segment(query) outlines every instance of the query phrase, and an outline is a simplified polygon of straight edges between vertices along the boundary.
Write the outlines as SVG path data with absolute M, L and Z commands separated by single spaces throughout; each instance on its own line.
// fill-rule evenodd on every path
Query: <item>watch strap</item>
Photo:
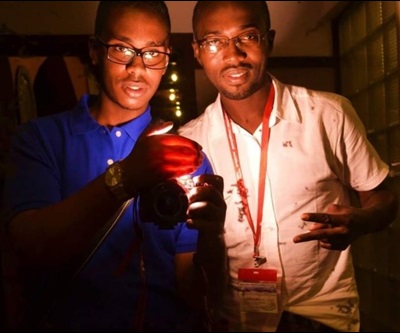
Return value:
M 121 201 L 126 201 L 132 197 L 126 190 L 124 186 L 124 171 L 119 162 L 115 162 L 109 166 L 106 171 L 105 178 L 106 186 L 115 198 Z

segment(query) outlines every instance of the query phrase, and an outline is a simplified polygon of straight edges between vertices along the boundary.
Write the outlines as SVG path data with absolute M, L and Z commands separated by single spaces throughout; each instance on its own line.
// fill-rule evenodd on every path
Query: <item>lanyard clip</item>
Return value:
M 254 264 L 256 268 L 262 265 L 267 262 L 267 261 L 266 257 L 262 256 L 254 256 Z

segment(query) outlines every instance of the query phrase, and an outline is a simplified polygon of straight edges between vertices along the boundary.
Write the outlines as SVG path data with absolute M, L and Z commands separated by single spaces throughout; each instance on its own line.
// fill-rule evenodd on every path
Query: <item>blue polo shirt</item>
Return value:
M 179 223 L 170 229 L 160 229 L 155 223 L 141 222 L 137 215 L 137 205 L 132 204 L 79 273 L 66 287 L 60 286 L 65 292 L 55 303 L 49 315 L 50 321 L 60 329 L 66 331 L 130 331 L 134 323 L 140 295 L 143 290 L 139 272 L 139 251 L 135 249 L 136 244 L 140 244 L 146 271 L 146 293 L 145 326 L 146 330 L 174 331 L 178 322 L 187 315 L 185 307 L 176 299 L 174 258 L 176 253 L 196 251 L 197 232 L 186 228 L 185 223 Z M 6 216 L 10 217 L 24 210 L 41 208 L 63 200 L 77 191 L 104 172 L 110 163 L 125 158 L 131 151 L 139 136 L 151 121 L 150 107 L 139 117 L 128 123 L 110 129 L 97 123 L 89 113 L 89 96 L 85 95 L 73 110 L 35 119 L 22 125 L 17 135 L 13 139 L 10 155 L 11 171 L 6 179 L 4 195 Z M 28 297 L 33 305 L 41 299 L 42 293 L 49 285 L 49 276 L 44 276 L 28 289 Z M 194 174 L 213 173 L 208 159 L 204 159 L 204 163 Z M 137 220 L 142 236 L 140 243 L 134 225 L 133 220 Z

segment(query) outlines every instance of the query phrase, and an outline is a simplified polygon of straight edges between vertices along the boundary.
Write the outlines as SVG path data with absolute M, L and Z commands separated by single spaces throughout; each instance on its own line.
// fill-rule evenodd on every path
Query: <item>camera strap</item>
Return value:
M 50 298 L 47 302 L 48 305 L 44 315 L 40 316 L 37 328 L 42 331 L 51 331 L 57 328 L 56 324 L 51 319 L 51 314 L 68 291 L 70 286 L 74 280 L 85 267 L 95 253 L 123 215 L 134 199 L 132 198 L 123 203 L 115 213 L 108 221 L 103 228 L 98 234 L 99 235 L 94 241 L 95 246 L 91 248 L 89 254 L 85 253 L 84 259 L 77 269 L 73 270 L 69 278 L 65 277 L 55 285 L 49 288 L 52 292 Z M 35 327 L 34 321 L 31 322 Z
M 125 273 L 133 254 L 137 251 L 139 251 L 140 259 L 140 278 L 141 282 L 139 299 L 137 305 L 132 326 L 132 330 L 135 332 L 143 332 L 146 303 L 147 303 L 147 290 L 145 270 L 143 254 L 140 247 L 143 236 L 142 230 L 141 230 L 136 217 L 134 215 L 133 222 L 133 230 L 139 237 L 133 241 L 125 255 L 123 260 L 114 274 L 119 275 Z M 101 245 L 107 236 L 113 229 L 114 227 L 134 200 L 134 198 L 131 198 L 123 203 L 118 210 L 106 225 L 106 231 L 98 242 L 96 246 L 89 255 L 75 275 L 76 277 L 85 266 L 90 260 L 96 251 Z
M 91 259 L 97 250 L 101 245 L 123 215 L 134 199 L 132 198 L 127 200 L 126 200 L 109 220 L 103 228 L 103 232 L 99 233 L 101 238 L 100 239 L 96 241 L 96 245 L 95 246 L 90 253 L 83 262 L 82 264 L 75 273 L 74 277 L 78 275 L 83 269 L 86 265 Z

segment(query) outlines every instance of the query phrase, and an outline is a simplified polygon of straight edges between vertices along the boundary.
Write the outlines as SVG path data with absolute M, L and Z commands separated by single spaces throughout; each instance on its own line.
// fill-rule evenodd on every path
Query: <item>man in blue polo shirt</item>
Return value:
M 192 258 L 194 251 L 202 272 L 209 273 L 210 286 L 219 288 L 220 274 L 224 274 L 224 243 L 222 235 L 226 207 L 221 193 L 213 186 L 197 186 L 190 190 L 187 217 L 165 228 L 152 221 L 143 221 L 139 213 L 140 193 L 166 180 L 190 174 L 197 175 L 212 173 L 212 168 L 196 142 L 176 135 L 166 134 L 171 124 L 152 124 L 149 102 L 158 87 L 169 61 L 170 18 L 164 2 L 128 1 L 101 2 L 96 16 L 95 35 L 90 41 L 90 56 L 98 80 L 100 92 L 98 96 L 84 96 L 74 109 L 34 120 L 24 124 L 13 140 L 10 156 L 10 166 L 4 191 L 7 247 L 4 252 L 6 297 L 13 299 L 8 305 L 8 322 L 11 330 L 88 331 L 175 331 L 192 329 L 192 305 L 200 302 L 202 294 L 197 292 L 199 288 L 191 288 L 197 281 Z M 7 263 L 13 262 L 12 255 L 19 261 L 18 274 L 14 275 Z M 17 295 L 20 282 L 25 288 Z

